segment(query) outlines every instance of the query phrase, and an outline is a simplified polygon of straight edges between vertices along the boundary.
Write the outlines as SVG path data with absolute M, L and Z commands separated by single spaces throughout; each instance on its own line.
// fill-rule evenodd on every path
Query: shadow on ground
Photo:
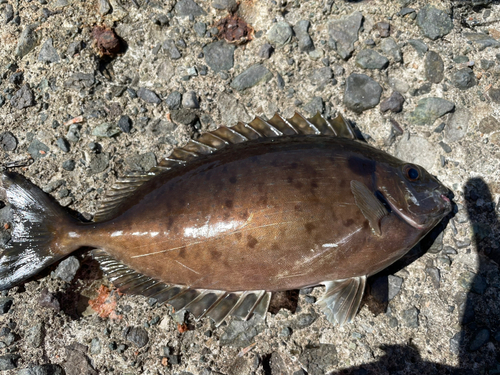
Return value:
M 375 362 L 342 370 L 331 375 L 398 374 L 470 374 L 474 373 L 483 374 L 500 374 L 500 311 L 498 307 L 498 291 L 500 284 L 498 264 L 500 264 L 500 225 L 490 191 L 486 183 L 481 178 L 474 178 L 467 181 L 464 187 L 467 213 L 473 232 L 473 237 L 479 257 L 479 265 L 477 273 L 469 280 L 471 288 L 458 310 L 461 317 L 462 330 L 450 340 L 450 349 L 454 355 L 458 355 L 460 365 L 456 367 L 444 365 L 423 360 L 418 350 L 410 344 L 406 345 L 391 345 L 380 347 L 385 351 L 385 355 Z M 404 263 L 411 263 L 415 256 L 421 255 L 421 249 L 417 249 Z M 475 251 L 472 245 L 472 250 L 467 248 L 468 253 Z

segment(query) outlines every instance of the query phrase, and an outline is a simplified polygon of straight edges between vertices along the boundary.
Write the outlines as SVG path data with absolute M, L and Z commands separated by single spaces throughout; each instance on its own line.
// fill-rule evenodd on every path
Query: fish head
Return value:
M 378 189 L 394 213 L 398 215 L 405 221 L 416 229 L 427 231 L 431 229 L 441 221 L 452 209 L 452 205 L 449 196 L 451 191 L 422 167 L 417 165 L 398 161 L 398 163 L 381 165 L 377 170 L 378 177 L 377 184 Z

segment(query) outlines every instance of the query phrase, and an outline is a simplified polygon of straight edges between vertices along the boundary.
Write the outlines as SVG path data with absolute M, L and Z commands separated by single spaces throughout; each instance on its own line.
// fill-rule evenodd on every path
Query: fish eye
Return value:
M 417 181 L 420 177 L 420 173 L 418 167 L 411 165 L 406 165 L 404 168 L 404 173 L 406 178 L 410 181 Z

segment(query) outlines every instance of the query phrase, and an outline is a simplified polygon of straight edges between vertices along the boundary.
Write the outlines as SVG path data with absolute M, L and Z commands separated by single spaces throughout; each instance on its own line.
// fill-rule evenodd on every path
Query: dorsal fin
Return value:
M 205 133 L 196 140 L 191 140 L 183 147 L 174 149 L 170 156 L 164 159 L 155 167 L 148 172 L 128 175 L 117 179 L 115 183 L 108 191 L 94 217 L 94 222 L 107 220 L 114 217 L 121 202 L 131 196 L 139 186 L 158 175 L 188 162 L 202 155 L 207 155 L 227 146 L 267 137 L 269 138 L 292 135 L 315 135 L 334 136 L 355 139 L 354 131 L 341 115 L 332 120 L 327 120 L 319 112 L 309 120 L 296 112 L 290 119 L 285 119 L 276 113 L 269 121 L 257 117 L 248 124 L 240 122 L 236 125 L 230 128 L 223 126 L 214 131 Z
M 92 253 L 93 258 L 98 261 L 102 270 L 113 284 L 120 292 L 154 298 L 158 304 L 168 303 L 177 311 L 184 309 L 192 313 L 197 321 L 206 315 L 212 318 L 218 327 L 228 316 L 234 316 L 247 320 L 254 314 L 264 317 L 269 307 L 271 292 L 263 291 L 251 291 L 229 292 L 221 290 L 193 289 L 186 286 L 166 284 L 135 271 L 124 264 L 116 260 L 103 250 L 95 249 Z

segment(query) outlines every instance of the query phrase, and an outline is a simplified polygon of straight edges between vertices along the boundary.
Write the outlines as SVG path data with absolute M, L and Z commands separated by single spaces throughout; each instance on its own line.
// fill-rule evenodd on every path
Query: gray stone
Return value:
M 174 91 L 169 94 L 165 100 L 165 103 L 170 110 L 177 110 L 181 108 L 182 94 L 178 91 Z
M 500 104 L 500 88 L 493 88 L 493 87 L 489 89 L 487 93 L 491 100 L 495 103 Z
M 43 62 L 52 63 L 60 61 L 60 59 L 59 55 L 57 51 L 53 46 L 53 40 L 52 38 L 48 38 L 42 46 L 39 53 L 38 60 L 39 61 Z
M 28 330 L 25 338 L 27 343 L 33 348 L 37 348 L 41 346 L 43 342 L 44 336 L 44 330 L 43 323 L 37 323 Z
M 67 153 L 68 152 L 70 151 L 70 146 L 67 140 L 61 137 L 57 139 L 57 145 L 62 151 Z
M 31 366 L 27 368 L 19 370 L 16 375 L 64 375 L 65 373 L 63 369 L 63 368 L 58 365 L 54 364 L 45 364 L 43 365 L 37 365 Z
M 206 15 L 206 12 L 196 3 L 192 0 L 178 0 L 174 7 L 175 12 L 180 16 L 191 16 L 195 17 L 199 16 Z
M 414 163 L 422 166 L 428 170 L 432 168 L 436 160 L 436 156 L 440 154 L 436 146 L 432 144 L 423 137 L 415 136 L 409 137 L 401 137 L 399 141 L 396 145 L 396 155 L 399 159 Z
M 439 289 L 440 287 L 440 272 L 437 268 L 433 267 L 426 267 L 425 270 L 425 272 L 430 279 L 435 289 Z
M 35 161 L 45 157 L 50 150 L 48 146 L 36 139 L 34 139 L 28 148 L 28 152 Z
M 34 49 L 38 42 L 38 36 L 36 30 L 40 24 L 36 23 L 35 24 L 27 25 L 24 29 L 19 37 L 15 53 L 16 57 L 22 58 L 27 55 L 30 51 Z
M 23 82 L 24 78 L 24 76 L 23 72 L 14 72 L 9 78 L 9 82 L 15 85 L 19 85 Z
M 132 126 L 132 121 L 128 115 L 122 115 L 118 121 L 118 126 L 121 131 L 125 133 L 130 133 Z
M 194 30 L 198 36 L 199 37 L 203 37 L 205 34 L 207 30 L 207 26 L 206 23 L 202 22 L 198 22 L 194 24 L 193 28 Z
M 86 355 L 87 347 L 76 342 L 66 347 L 66 361 L 64 364 L 64 368 L 66 375 L 98 375 L 98 373 L 92 366 L 89 359 Z
M 92 154 L 91 157 L 89 164 L 89 173 L 92 175 L 105 171 L 109 165 L 109 158 L 106 153 L 102 153 L 98 154 Z
M 182 95 L 182 107 L 185 108 L 191 109 L 195 109 L 199 108 L 199 104 L 196 93 L 193 91 L 188 91 Z
M 242 321 L 234 320 L 225 328 L 224 332 L 220 338 L 219 342 L 221 346 L 232 346 L 238 348 L 243 348 L 248 346 L 253 343 L 253 338 L 264 330 L 265 326 L 260 318 L 254 315 L 250 320 L 246 321 Z
M 395 298 L 395 297 L 400 291 L 402 287 L 403 279 L 400 277 L 392 275 L 388 275 L 388 300 L 390 301 Z
M 77 124 L 71 124 L 66 135 L 66 139 L 71 142 L 76 143 L 80 138 L 80 130 L 81 126 Z
M 354 44 L 358 39 L 358 34 L 363 18 L 361 12 L 357 11 L 342 19 L 333 21 L 328 24 L 329 36 L 329 45 L 334 49 L 335 49 L 342 59 L 347 60 L 352 54 L 354 50 Z
M 126 327 L 123 332 L 123 337 L 128 341 L 134 344 L 136 347 L 141 348 L 145 346 L 148 342 L 149 341 L 149 337 L 147 332 L 144 328 L 140 327 Z
M 2 132 L 4 133 L 0 133 L 0 145 L 3 151 L 8 151 L 6 152 L 14 151 L 17 147 L 18 142 L 14 135 L 10 132 Z
M 101 15 L 105 15 L 109 13 L 111 10 L 111 6 L 108 0 L 99 0 L 98 3 L 98 11 Z
M 304 314 L 301 314 L 297 316 L 296 317 L 291 326 L 295 329 L 301 329 L 309 327 L 312 324 L 317 320 L 318 316 L 313 310 L 312 312 Z
M 17 368 L 17 362 L 20 357 L 19 355 L 15 354 L 9 354 L 1 356 L 0 357 L 0 371 L 1 371 L 11 370 Z
M 377 52 L 371 49 L 364 49 L 359 52 L 356 57 L 356 64 L 362 68 L 367 69 L 385 69 L 389 64 L 389 60 Z
M 382 91 L 382 87 L 378 83 L 368 76 L 363 74 L 357 74 L 353 73 L 347 78 L 343 101 L 347 108 L 355 112 L 360 113 L 368 109 L 375 107 L 379 102 Z
M 290 42 L 293 35 L 293 31 L 291 26 L 286 22 L 282 21 L 274 24 L 271 28 L 266 34 L 268 41 L 278 47 L 280 47 Z
M 423 57 L 428 50 L 428 47 L 422 40 L 418 39 L 412 39 L 408 40 L 408 42 L 415 50 L 420 57 Z
M 5 100 L 6 101 L 4 96 L 0 95 L 0 108 L 5 104 Z
M 493 48 L 499 48 L 500 46 L 500 42 L 493 38 L 489 35 L 481 33 L 463 33 L 462 35 L 464 36 L 476 46 L 479 51 L 481 51 L 485 49 L 490 47 Z
M 75 169 L 76 165 L 76 164 L 74 160 L 70 159 L 63 162 L 62 167 L 64 170 L 69 171 L 73 171 Z
M 331 68 L 329 67 L 322 67 L 324 68 L 320 68 L 313 70 L 313 71 L 309 76 L 310 83 L 315 86 L 317 86 L 319 90 L 323 90 L 326 85 L 332 83 L 333 73 Z
M 427 6 L 418 12 L 417 19 L 417 23 L 421 30 L 424 35 L 430 39 L 435 40 L 444 36 L 451 32 L 453 28 L 453 23 L 449 14 L 432 6 Z
M 451 339 L 450 337 L 450 352 L 455 355 L 461 354 L 460 353 L 460 346 L 463 341 L 463 338 L 465 334 L 462 330 L 461 332 L 457 332 Z
M 96 354 L 100 354 L 101 350 L 101 343 L 99 338 L 93 338 L 90 345 L 90 353 L 96 355 Z
M 473 280 L 471 287 L 471 291 L 477 294 L 482 295 L 483 295 L 486 290 L 488 286 L 486 279 L 482 276 L 478 274 L 476 274 Z
M 322 98 L 320 97 L 315 97 L 309 101 L 303 108 L 304 110 L 312 116 L 316 115 L 316 113 L 323 113 L 324 111 L 324 103 Z
M 153 152 L 146 152 L 148 153 L 134 155 L 130 156 L 125 159 L 125 162 L 129 168 L 133 171 L 147 172 L 157 165 L 156 157 Z
M 500 130 L 500 121 L 498 121 L 495 117 L 491 116 L 487 116 L 482 119 L 481 120 L 478 127 L 478 131 L 485 134 L 489 134 Z M 1 142 L 1 138 L 2 136 L 0 134 L 0 144 Z
M 440 55 L 434 51 L 430 51 L 426 54 L 424 64 L 426 79 L 431 82 L 436 84 L 441 82 L 444 77 L 444 63 Z
M 269 59 L 274 51 L 274 47 L 270 44 L 268 43 L 264 43 L 266 44 L 262 45 L 260 49 L 259 48 L 258 56 L 265 59 Z
M 452 102 L 441 98 L 433 97 L 430 97 L 419 100 L 419 101 L 414 111 L 410 113 L 408 117 L 408 121 L 416 125 L 432 125 L 436 119 L 453 110 L 455 106 Z
M 203 52 L 205 57 L 205 61 L 208 66 L 216 72 L 223 71 L 231 69 L 234 65 L 234 54 L 235 46 L 229 44 L 222 40 L 209 44 L 203 48 Z
M 4 23 L 7 24 L 14 18 L 14 9 L 12 5 L 11 4 L 7 4 L 4 11 Z
M 253 118 L 248 114 L 244 105 L 238 102 L 238 101 L 234 96 L 224 93 L 219 95 L 217 103 L 221 117 L 222 122 L 228 126 L 236 125 L 238 121 L 246 122 L 250 122 Z
M 77 258 L 73 256 L 70 256 L 64 260 L 60 262 L 58 266 L 54 272 L 54 276 L 61 279 L 66 282 L 71 282 L 75 276 L 77 271 L 80 267 L 80 264 Z
M 162 100 L 158 97 L 156 93 L 151 90 L 144 88 L 140 88 L 137 92 L 138 97 L 140 98 L 147 103 L 154 104 L 160 104 Z
M 91 73 L 87 73 L 89 74 L 78 72 L 80 73 L 74 73 L 69 79 L 64 82 L 64 87 L 68 88 L 72 88 L 78 90 L 80 90 L 84 88 L 88 88 L 92 87 L 95 83 L 95 78 L 93 74 Z
M 105 138 L 110 138 L 121 133 L 121 131 L 115 124 L 106 122 L 99 125 L 94 128 L 91 133 L 93 136 Z
M 380 107 L 381 112 L 385 112 L 389 110 L 394 113 L 398 113 L 402 111 L 404 101 L 405 101 L 404 97 L 398 92 L 394 91 L 389 98 L 386 99 L 381 102 Z
M 172 120 L 176 123 L 179 123 L 185 125 L 193 125 L 197 120 L 198 122 L 198 115 L 190 109 L 184 108 L 179 110 L 174 110 L 171 112 L 171 116 Z
M 468 351 L 472 352 L 478 350 L 485 344 L 490 340 L 490 332 L 487 328 L 483 328 L 474 333 L 474 334 L 470 341 L 468 348 Z
M 380 46 L 382 51 L 386 56 L 390 56 L 395 62 L 401 62 L 402 60 L 402 53 L 400 48 L 392 37 L 387 37 L 389 38 L 382 39 L 380 43 Z
M 472 119 L 472 113 L 466 108 L 457 108 L 450 118 L 445 128 L 445 140 L 448 142 L 455 142 L 460 140 L 467 134 L 468 126 Z
M 13 303 L 13 299 L 11 298 L 0 298 L 0 315 L 2 315 L 8 313 Z
M 455 87 L 459 88 L 461 90 L 466 90 L 476 85 L 477 81 L 473 71 L 469 68 L 464 68 L 456 71 L 452 74 L 451 80 Z
M 379 22 L 374 25 L 374 29 L 378 31 L 381 38 L 386 38 L 390 36 L 390 24 L 387 22 Z
M 182 55 L 181 54 L 176 45 L 174 40 L 170 39 L 168 39 L 163 42 L 162 46 L 163 48 L 167 53 L 170 58 L 170 59 L 175 60 L 180 59 Z
M 238 4 L 235 0 L 213 0 L 212 5 L 212 7 L 219 10 L 223 10 L 227 9 L 230 13 L 234 13 L 237 10 Z
M 447 144 L 441 141 L 440 143 L 439 141 L 439 144 L 446 153 L 448 153 L 452 152 L 452 151 L 451 147 Z
M 12 97 L 10 101 L 12 107 L 19 109 L 27 108 L 36 105 L 34 94 L 28 84 L 24 84 Z
M 85 43 L 81 40 L 80 41 L 76 41 L 69 44 L 67 49 L 66 54 L 70 57 L 72 57 L 79 53 L 86 47 Z
M 273 76 L 271 72 L 264 65 L 260 64 L 254 64 L 234 78 L 231 84 L 232 88 L 238 91 L 242 91 L 248 88 L 250 88 L 262 82 L 267 83 Z
M 419 314 L 419 310 L 415 307 L 413 307 L 404 311 L 403 310 L 402 317 L 403 321 L 406 326 L 410 328 L 418 328 L 419 324 L 418 318 Z
M 308 375 L 324 375 L 330 367 L 334 366 L 338 363 L 337 352 L 335 346 L 331 344 L 319 344 L 315 346 L 307 346 L 300 356 L 299 360 L 305 368 L 306 367 Z
M 298 40 L 298 45 L 300 50 L 304 52 L 308 52 L 314 50 L 314 45 L 312 40 L 309 34 L 308 35 L 308 30 L 310 26 L 310 22 L 307 20 L 301 20 L 292 28 Z

